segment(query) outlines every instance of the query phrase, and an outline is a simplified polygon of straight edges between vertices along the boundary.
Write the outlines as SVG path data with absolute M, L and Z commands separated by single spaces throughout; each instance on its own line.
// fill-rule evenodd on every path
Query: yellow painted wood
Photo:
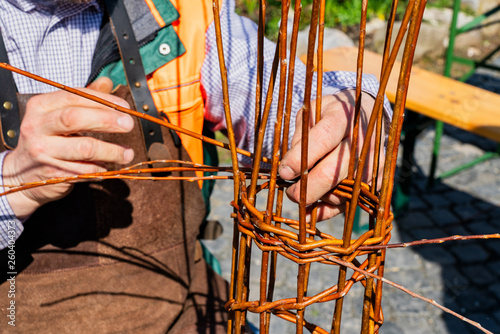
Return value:
M 500 95 L 421 69 L 413 66 L 406 105 L 408 109 L 491 139 L 500 142 Z M 343 47 L 328 50 L 324 52 L 324 71 L 356 71 L 357 47 Z M 366 50 L 364 58 L 364 74 L 374 74 L 378 79 L 380 76 L 380 68 L 382 61 L 382 56 Z M 396 90 L 400 63 L 396 63 L 389 81 L 386 94 L 391 103 L 395 101 Z M 305 61 L 305 55 L 300 58 Z

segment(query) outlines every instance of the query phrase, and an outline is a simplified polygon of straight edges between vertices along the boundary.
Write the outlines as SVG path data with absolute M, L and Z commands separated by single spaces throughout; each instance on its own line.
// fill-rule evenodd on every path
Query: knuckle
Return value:
M 66 130 L 70 130 L 74 129 L 78 121 L 78 110 L 74 108 L 70 107 L 65 109 L 60 113 L 59 120 L 59 122 L 62 128 Z
M 82 138 L 79 142 L 78 144 L 77 151 L 79 155 L 80 155 L 82 160 L 87 161 L 89 161 L 94 160 L 97 154 L 98 146 L 96 141 L 90 138 Z
M 26 115 L 30 114 L 37 111 L 37 110 L 41 110 L 43 106 L 43 100 L 40 95 L 35 95 L 29 99 L 26 105 Z
M 20 135 L 25 137 L 27 138 L 31 138 L 33 133 L 35 132 L 36 128 L 35 124 L 33 124 L 33 122 L 28 119 L 25 118 L 21 124 L 20 129 Z
M 41 156 L 45 151 L 46 147 L 43 143 L 42 141 L 32 141 L 28 146 L 27 144 L 29 154 L 34 157 L 36 158 Z

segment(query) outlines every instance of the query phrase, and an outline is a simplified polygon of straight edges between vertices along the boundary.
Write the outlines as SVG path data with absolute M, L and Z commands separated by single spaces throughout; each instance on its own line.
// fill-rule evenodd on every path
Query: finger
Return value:
M 320 202 L 317 206 L 317 221 L 321 221 L 329 219 L 341 213 L 345 212 L 346 208 L 345 204 L 337 205 L 333 205 L 326 203 Z M 311 217 L 311 212 L 307 213 L 306 220 L 310 223 Z
M 47 148 L 46 154 L 58 160 L 84 162 L 109 163 L 126 164 L 132 161 L 134 154 L 133 149 L 102 141 L 89 137 L 55 137 L 48 141 L 50 145 Z
M 111 79 L 107 77 L 100 77 L 90 84 L 87 88 L 104 93 L 110 94 L 112 92 L 113 88 L 113 83 Z
M 43 130 L 45 134 L 50 135 L 72 134 L 80 132 L 96 132 L 119 133 L 125 133 L 131 131 L 134 125 L 134 122 L 131 116 L 106 108 L 93 108 L 76 106 L 72 106 L 57 110 L 47 115 L 45 119 Z
M 309 168 L 315 164 L 320 159 L 334 149 L 346 137 L 349 132 L 350 107 L 346 102 L 334 99 L 328 99 L 322 108 L 327 111 L 322 119 L 315 125 L 311 129 L 309 133 L 308 158 L 307 163 Z M 288 180 L 292 179 L 299 175 L 300 171 L 301 157 L 301 129 L 294 136 L 292 140 L 294 144 L 281 161 L 279 172 L 282 178 Z M 299 123 L 296 128 L 300 128 Z
M 350 153 L 350 140 L 346 139 L 341 142 L 334 150 L 309 171 L 308 178 L 308 187 L 306 197 L 306 204 L 310 204 L 316 201 L 322 197 L 338 184 L 342 180 L 347 177 Z M 300 196 L 300 186 L 301 182 L 300 181 L 287 188 L 287 195 L 292 201 L 299 202 Z
M 27 110 L 40 110 L 48 112 L 70 106 L 76 106 L 94 108 L 108 108 L 99 103 L 72 93 L 64 91 L 57 91 L 50 93 L 37 95 L 31 98 L 30 99 L 27 104 Z M 124 100 L 116 96 L 87 88 L 79 88 L 80 91 L 87 93 L 126 108 L 130 108 L 129 104 Z

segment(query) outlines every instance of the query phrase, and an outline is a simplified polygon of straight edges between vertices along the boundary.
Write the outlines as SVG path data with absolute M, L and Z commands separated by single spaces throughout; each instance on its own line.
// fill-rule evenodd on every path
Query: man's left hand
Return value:
M 334 195 L 332 191 L 341 181 L 347 177 L 354 123 L 354 114 L 355 92 L 351 89 L 332 96 L 324 96 L 322 100 L 322 117 L 318 123 L 314 125 L 315 103 L 311 103 L 311 126 L 309 135 L 308 156 L 308 167 L 309 171 L 306 200 L 307 204 L 321 200 L 318 206 L 318 220 L 325 220 L 345 211 L 345 199 Z M 298 112 L 296 123 L 296 130 L 291 142 L 291 148 L 285 155 L 281 161 L 279 172 L 280 177 L 286 180 L 292 180 L 300 175 L 301 156 L 302 112 Z M 363 93 L 362 98 L 362 109 L 360 117 L 360 133 L 358 145 L 358 155 L 361 151 L 361 148 L 365 139 L 364 135 L 374 104 L 374 98 L 367 94 Z M 363 182 L 370 183 L 374 152 L 374 140 L 372 140 L 369 157 L 365 164 Z M 293 202 L 299 202 L 300 196 L 300 181 L 287 188 L 287 195 Z M 379 172 L 383 167 L 384 150 L 381 151 Z

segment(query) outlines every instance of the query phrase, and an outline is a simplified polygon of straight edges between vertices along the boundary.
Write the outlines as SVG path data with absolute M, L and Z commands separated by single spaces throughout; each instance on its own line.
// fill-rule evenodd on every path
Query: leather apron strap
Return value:
M 0 109 L 1 133 L 4 146 L 10 149 L 16 148 L 18 142 L 21 123 L 19 113 L 19 107 L 16 95 L 17 91 L 12 72 L 5 69 L 0 69 L 0 81 L 2 84 L 2 89 L 0 89 Z M 3 38 L 0 32 L 0 62 L 9 63 L 8 57 Z
M 137 110 L 145 113 L 154 117 L 158 117 L 158 112 L 156 108 L 151 94 L 148 87 L 145 73 L 138 45 L 124 4 L 122 0 L 105 0 L 105 4 L 110 18 L 111 26 L 117 42 L 125 72 L 128 84 L 131 90 L 132 96 Z M 141 123 L 147 152 L 154 142 L 163 143 L 160 125 L 141 119 Z M 180 147 L 181 143 L 179 138 L 175 131 L 171 130 L 170 131 L 176 147 Z

